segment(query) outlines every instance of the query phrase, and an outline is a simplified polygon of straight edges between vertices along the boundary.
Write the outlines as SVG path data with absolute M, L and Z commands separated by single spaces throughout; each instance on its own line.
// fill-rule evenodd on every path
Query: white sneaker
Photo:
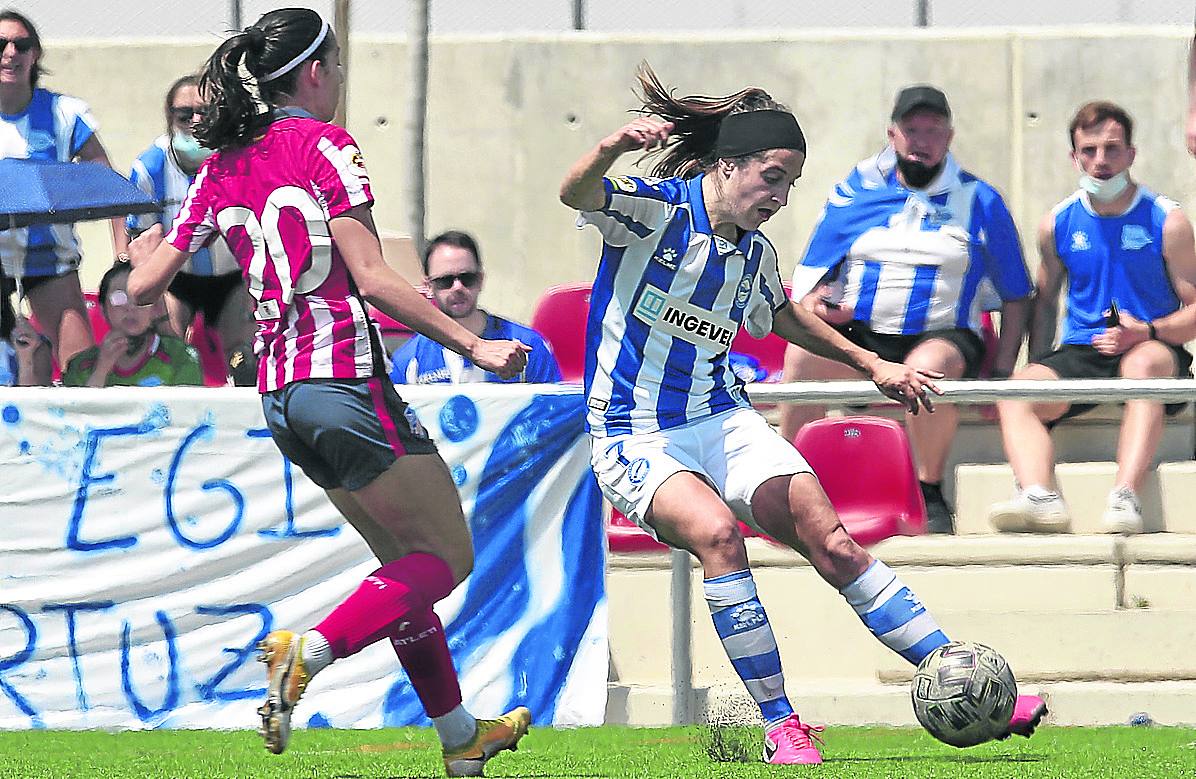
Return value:
M 1143 522 L 1140 503 L 1134 491 L 1128 487 L 1122 486 L 1114 489 L 1109 495 L 1106 509 L 1103 516 L 1103 521 L 1107 532 L 1128 535 L 1141 533 L 1143 529 Z
M 995 529 L 1003 532 L 1026 533 L 1063 533 L 1070 532 L 1070 518 L 1066 505 L 1059 494 L 1041 487 L 1031 487 L 1019 492 L 1012 500 L 992 505 L 989 514 L 989 521 Z

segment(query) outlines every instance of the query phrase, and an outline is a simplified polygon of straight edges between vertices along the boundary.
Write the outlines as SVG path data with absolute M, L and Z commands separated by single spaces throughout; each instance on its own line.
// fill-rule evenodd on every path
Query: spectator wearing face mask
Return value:
M 217 237 L 207 246 L 197 250 L 174 278 L 165 297 L 171 331 L 184 338 L 198 311 L 202 312 L 207 326 L 215 328 L 221 340 L 226 366 L 254 359 L 250 344 L 254 328 L 250 298 L 242 283 L 240 270 L 223 238 Z M 186 75 L 176 80 L 166 93 L 165 112 L 167 132 L 155 139 L 152 145 L 136 159 L 132 167 L 131 180 L 148 194 L 163 203 L 162 212 L 128 217 L 127 228 L 136 235 L 158 222 L 166 232 L 178 214 L 189 188 L 202 164 L 213 152 L 199 144 L 192 133 L 193 123 L 205 114 L 206 106 L 200 95 L 196 75 Z M 256 369 L 232 373 L 246 373 L 248 384 L 256 384 Z
M 156 332 L 153 327 L 155 305 L 137 306 L 128 293 L 128 281 L 131 267 L 128 262 L 118 261 L 102 277 L 99 287 L 100 305 L 110 329 L 99 345 L 81 352 L 70 361 L 62 379 L 64 385 L 97 387 L 116 386 L 158 386 L 203 385 L 202 374 L 197 352 L 176 336 Z
M 993 373 L 1008 377 L 1017 357 L 1033 288 L 1023 258 L 1016 227 L 998 190 L 960 166 L 949 149 L 955 133 L 946 94 L 931 85 L 910 85 L 899 92 L 892 111 L 885 150 L 862 162 L 834 187 L 793 278 L 793 296 L 854 343 L 878 353 L 885 359 L 951 379 L 976 378 L 985 351 L 981 333 L 981 311 L 994 307 L 993 294 L 1000 299 L 1001 329 Z M 957 410 L 948 404 L 933 414 L 907 415 L 906 424 L 932 533 L 953 533 L 955 520 L 940 485 L 958 420 Z M 855 370 L 792 345 L 786 354 L 785 381 L 859 378 Z M 802 425 L 824 415 L 822 406 L 791 404 L 783 412 L 781 431 L 790 440 Z

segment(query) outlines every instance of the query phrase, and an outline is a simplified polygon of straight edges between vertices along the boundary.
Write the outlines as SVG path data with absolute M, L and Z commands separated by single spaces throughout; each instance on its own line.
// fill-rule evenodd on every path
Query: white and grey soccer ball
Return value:
M 1016 701 L 1017 689 L 1015 678 L 1007 662 L 998 652 L 982 644 L 970 642 L 950 642 L 931 652 L 920 664 L 913 678 L 911 696 L 917 719 L 928 732 L 938 740 L 956 747 L 974 746 L 1004 735 L 1007 731 Z

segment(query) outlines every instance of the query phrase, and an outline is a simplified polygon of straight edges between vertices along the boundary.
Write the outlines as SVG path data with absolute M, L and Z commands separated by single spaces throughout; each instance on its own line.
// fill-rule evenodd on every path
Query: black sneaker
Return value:
M 940 484 L 934 483 L 920 482 L 921 491 L 926 505 L 928 531 L 932 534 L 954 534 L 954 518 L 953 513 L 943 497 Z

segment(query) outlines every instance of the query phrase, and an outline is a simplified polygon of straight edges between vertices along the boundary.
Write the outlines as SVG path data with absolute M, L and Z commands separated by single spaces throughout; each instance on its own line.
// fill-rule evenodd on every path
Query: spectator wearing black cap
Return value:
M 1002 326 L 994 371 L 1006 377 L 1013 368 L 1022 339 L 1032 288 L 1015 226 L 998 191 L 959 166 L 949 149 L 954 133 L 951 110 L 944 92 L 930 85 L 912 85 L 898 92 L 887 133 L 888 144 L 882 152 L 861 162 L 833 189 L 793 279 L 793 295 L 854 342 L 890 360 L 953 378 L 976 378 L 985 351 L 979 330 L 981 314 L 999 295 Z M 957 409 L 949 405 L 932 415 L 908 415 L 906 420 L 932 532 L 953 533 L 953 516 L 941 493 L 941 477 L 958 422 Z M 860 378 L 853 370 L 791 345 L 786 356 L 786 381 Z M 823 416 L 823 407 L 793 404 L 782 412 L 782 434 L 791 439 L 803 423 Z

